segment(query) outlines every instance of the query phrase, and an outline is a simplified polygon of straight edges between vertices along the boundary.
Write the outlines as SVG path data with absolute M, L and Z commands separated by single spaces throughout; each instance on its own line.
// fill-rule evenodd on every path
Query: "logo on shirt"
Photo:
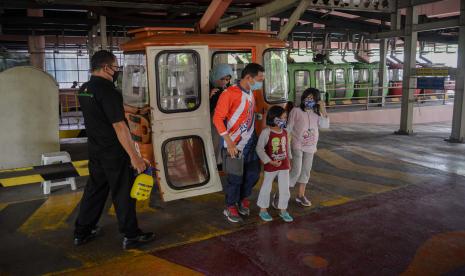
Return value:
M 317 143 L 316 132 L 314 129 L 308 129 L 303 132 L 302 143 L 303 146 L 311 146 Z
M 248 131 L 253 127 L 254 117 L 254 107 L 252 99 L 250 102 L 249 100 L 249 104 L 247 112 L 247 118 L 245 122 L 240 125 L 239 129 L 241 134 L 242 134 Z

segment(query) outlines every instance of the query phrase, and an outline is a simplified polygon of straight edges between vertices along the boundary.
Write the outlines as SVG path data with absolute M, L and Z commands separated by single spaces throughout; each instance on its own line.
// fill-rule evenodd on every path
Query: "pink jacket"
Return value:
M 296 107 L 291 110 L 288 120 L 287 129 L 290 134 L 291 140 L 291 148 L 304 151 L 304 152 L 313 153 L 317 151 L 317 144 L 319 137 L 319 116 L 313 111 L 303 111 L 300 107 Z

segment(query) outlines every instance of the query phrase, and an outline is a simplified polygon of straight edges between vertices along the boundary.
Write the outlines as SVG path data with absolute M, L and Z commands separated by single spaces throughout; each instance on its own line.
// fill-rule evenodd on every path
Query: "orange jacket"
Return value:
M 255 102 L 253 93 L 248 93 L 241 89 L 237 84 L 226 89 L 221 95 L 218 101 L 213 118 L 213 122 L 219 134 L 222 136 L 229 134 L 232 140 L 235 142 L 238 149 L 242 150 L 252 136 L 254 129 L 254 118 Z

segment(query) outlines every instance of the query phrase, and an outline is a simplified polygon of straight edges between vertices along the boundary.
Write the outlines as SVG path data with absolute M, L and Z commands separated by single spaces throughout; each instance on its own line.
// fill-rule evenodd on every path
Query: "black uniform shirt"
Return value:
M 118 122 L 125 121 L 125 117 L 123 103 L 123 97 L 115 87 L 113 82 L 100 77 L 92 76 L 91 79 L 80 88 L 78 98 L 84 116 L 86 131 L 88 138 L 89 157 L 99 157 L 103 155 L 120 156 L 125 153 L 124 149 L 118 139 L 112 124 Z

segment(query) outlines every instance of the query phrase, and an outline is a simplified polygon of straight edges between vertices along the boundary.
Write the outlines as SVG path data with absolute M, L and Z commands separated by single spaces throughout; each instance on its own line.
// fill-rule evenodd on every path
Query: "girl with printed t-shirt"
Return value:
M 314 88 L 308 88 L 303 93 L 301 97 L 301 103 L 299 107 L 293 108 L 289 115 L 287 130 L 291 137 L 291 149 L 293 160 L 290 175 L 290 187 L 298 186 L 298 194 L 296 198 L 296 202 L 305 207 L 311 206 L 311 202 L 305 197 L 305 192 L 306 184 L 309 182 L 312 166 L 314 154 L 317 150 L 317 146 L 319 135 L 319 128 L 320 116 L 327 117 L 324 101 L 321 100 L 319 90 Z
M 291 157 L 287 131 L 285 130 L 287 117 L 285 110 L 281 107 L 277 106 L 273 106 L 268 110 L 266 121 L 268 127 L 261 132 L 257 145 L 256 150 L 259 157 L 264 164 L 264 179 L 260 191 L 257 204 L 261 209 L 259 215 L 262 220 L 267 221 L 272 221 L 272 218 L 267 211 L 270 201 L 270 196 L 273 180 L 278 176 L 279 196 L 279 202 L 277 207 L 281 210 L 280 216 L 285 222 L 290 222 L 294 221 L 287 211 L 288 201 L 290 197 L 289 186 L 289 170 L 290 166 L 289 161 Z

